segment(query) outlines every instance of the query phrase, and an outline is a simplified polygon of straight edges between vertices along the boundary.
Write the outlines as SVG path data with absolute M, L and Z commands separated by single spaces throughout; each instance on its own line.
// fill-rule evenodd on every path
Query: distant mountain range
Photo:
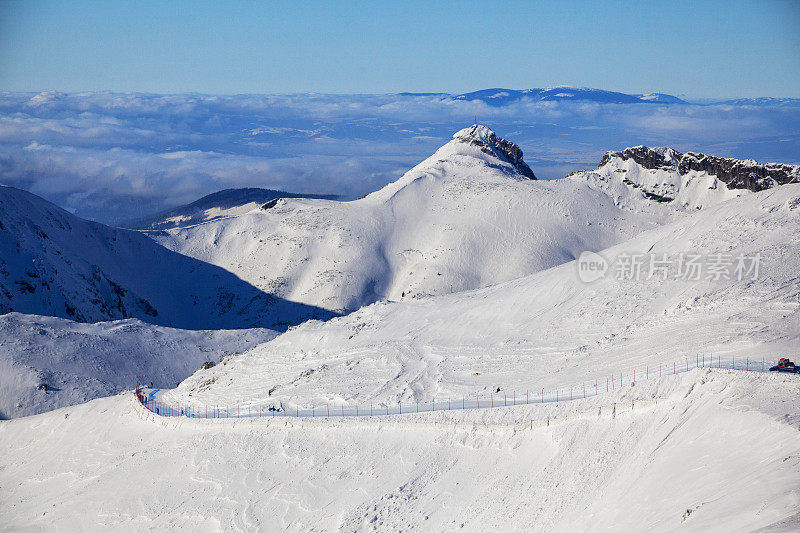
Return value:
M 611 104 L 638 104 L 643 103 L 697 105 L 726 104 L 740 106 L 744 105 L 763 106 L 788 105 L 800 105 L 800 98 L 774 98 L 770 97 L 752 98 L 742 98 L 722 100 L 687 101 L 672 95 L 661 93 L 633 94 L 590 88 L 566 86 L 525 89 L 521 90 L 501 88 L 494 88 L 479 90 L 461 94 L 439 93 L 398 93 L 407 96 L 439 96 L 445 99 L 468 101 L 481 101 L 496 108 L 525 99 L 540 102 L 567 102 L 572 101 L 593 102 Z

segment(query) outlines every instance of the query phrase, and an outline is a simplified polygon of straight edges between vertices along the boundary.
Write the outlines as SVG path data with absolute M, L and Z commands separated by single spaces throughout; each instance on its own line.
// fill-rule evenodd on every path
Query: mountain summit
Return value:
M 587 184 L 569 180 L 538 180 L 525 162 L 519 146 L 498 136 L 486 126 L 476 124 L 456 132 L 446 144 L 393 182 L 359 200 L 348 202 L 305 199 L 284 199 L 250 212 L 185 228 L 170 229 L 152 236 L 167 248 L 226 269 L 264 291 L 287 300 L 345 313 L 383 299 L 402 300 L 489 286 L 571 261 L 587 249 L 597 251 L 652 226 L 650 220 L 616 207 L 607 195 L 591 189 Z
M 530 167 L 523 160 L 523 153 L 519 146 L 514 143 L 498 137 L 493 131 L 485 126 L 476 124 L 459 131 L 453 136 L 453 140 L 468 144 L 479 148 L 483 152 L 498 158 L 510 164 L 521 174 L 533 180 L 537 179 Z

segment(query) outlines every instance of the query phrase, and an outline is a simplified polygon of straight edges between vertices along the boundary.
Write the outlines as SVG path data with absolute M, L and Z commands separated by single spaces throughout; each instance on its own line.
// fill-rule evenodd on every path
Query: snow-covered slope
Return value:
M 21 419 L 0 422 L 0 515 L 9 528 L 45 526 L 61 528 L 366 530 L 370 529 L 501 530 L 726 531 L 794 531 L 800 526 L 800 407 L 800 381 L 794 376 L 705 369 L 644 381 L 592 398 L 544 405 L 403 415 L 382 418 L 216 420 L 162 419 L 146 411 L 128 394 Z M 518 392 L 603 378 L 637 366 L 702 355 L 772 360 L 800 356 L 800 184 L 791 184 L 732 199 L 648 231 L 601 253 L 613 264 L 626 254 L 702 254 L 711 265 L 718 254 L 761 258 L 758 274 L 717 280 L 654 276 L 581 282 L 574 262 L 483 289 L 400 302 L 381 302 L 327 322 L 308 322 L 242 355 L 226 357 L 224 363 L 197 373 L 161 398 L 192 405 L 285 405 L 350 401 L 381 403 L 495 391 Z M 365 199 L 398 198 L 406 186 Z
M 798 436 L 800 381 L 791 377 L 713 370 L 666 377 L 586 400 L 537 406 L 403 415 L 391 419 L 208 421 L 161 419 L 143 411 L 128 394 L 0 424 L 0 514 L 9 529 L 40 527 L 58 529 L 364 531 L 368 530 L 561 531 L 757 531 L 796 531 L 800 524 L 800 440 Z
M 693 362 L 698 355 L 774 360 L 779 356 L 800 357 L 800 184 L 792 184 L 734 199 L 650 231 L 602 253 L 610 263 L 609 276 L 588 284 L 579 280 L 575 262 L 485 289 L 400 303 L 378 303 L 325 323 L 306 323 L 249 352 L 247 357 L 234 357 L 223 367 L 198 372 L 164 397 L 168 401 L 201 405 L 209 403 L 267 405 L 305 403 L 372 402 L 422 401 L 488 392 L 500 387 L 506 391 L 548 388 L 607 377 L 608 373 L 689 357 Z M 679 275 L 680 254 L 699 254 L 704 265 L 698 280 Z M 639 279 L 616 279 L 625 254 L 638 254 L 643 265 Z M 670 260 L 667 280 L 658 272 L 649 276 L 650 254 L 659 261 Z M 732 279 L 707 279 L 724 259 L 731 263 L 726 272 Z M 755 263 L 746 260 L 747 272 L 735 273 L 738 257 L 752 258 L 760 256 L 757 272 L 750 271 Z
M 328 313 L 266 294 L 221 268 L 169 251 L 138 232 L 113 228 L 80 219 L 34 195 L 15 188 L 0 186 L 0 313 L 15 311 L 32 314 L 62 317 L 84 322 L 93 322 L 133 317 L 155 324 L 192 329 L 237 328 L 257 326 L 284 328 L 311 316 L 328 317 Z
M 25 416 L 78 403 L 128 390 L 138 384 L 157 383 L 162 386 L 174 386 L 208 361 L 216 363 L 225 355 L 243 352 L 258 343 L 267 341 L 277 335 L 274 331 L 262 329 L 237 330 L 195 331 L 180 330 L 151 325 L 135 319 L 89 324 L 58 318 L 9 313 L 0 316 L 0 419 Z
M 168 248 L 227 269 L 260 289 L 291 300 L 338 311 L 351 310 L 385 298 L 396 300 L 458 291 L 491 285 L 570 261 L 584 250 L 601 250 L 654 225 L 653 218 L 617 208 L 606 194 L 574 180 L 536 181 L 517 146 L 498 137 L 485 126 L 472 126 L 456 133 L 452 140 L 395 182 L 354 202 L 286 199 L 244 215 L 163 233 L 154 237 Z
M 800 166 L 775 163 L 760 164 L 753 160 L 741 160 L 725 158 L 690 152 L 680 153 L 670 148 L 637 146 L 616 152 L 606 152 L 596 170 L 575 172 L 567 177 L 608 193 L 618 205 L 636 209 L 646 209 L 668 215 L 675 209 L 684 210 L 701 209 L 753 191 L 763 190 L 780 185 L 800 182 Z M 658 206 L 667 203 L 668 207 Z
M 333 195 L 323 195 L 301 194 L 262 188 L 238 188 L 219 191 L 205 196 L 189 204 L 178 207 L 146 217 L 119 224 L 123 227 L 142 230 L 159 230 L 189 226 L 218 219 L 231 217 L 251 211 L 270 201 L 281 198 L 308 198 L 337 199 Z

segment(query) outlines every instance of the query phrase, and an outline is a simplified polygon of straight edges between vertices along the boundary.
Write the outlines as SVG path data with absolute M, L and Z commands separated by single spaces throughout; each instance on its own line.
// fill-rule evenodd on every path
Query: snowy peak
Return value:
M 713 156 L 695 152 L 680 153 L 670 148 L 638 146 L 620 151 L 608 151 L 603 157 L 600 163 L 600 167 L 613 163 L 615 159 L 624 161 L 632 160 L 647 170 L 664 170 L 676 172 L 682 177 L 692 172 L 702 172 L 715 177 L 725 184 L 729 189 L 746 189 L 754 192 L 789 183 L 800 183 L 800 165 L 773 163 L 761 164 L 751 159 L 743 160 Z
M 692 152 L 682 153 L 667 147 L 636 146 L 619 151 L 607 151 L 594 171 L 580 171 L 569 175 L 568 179 L 579 181 L 610 196 L 618 206 L 638 211 L 645 211 L 671 218 L 677 211 L 703 209 L 732 198 L 786 184 L 800 182 L 800 166 L 776 163 L 761 164 L 753 160 L 743 160 L 713 156 Z
M 455 133 L 450 141 L 443 145 L 433 154 L 408 171 L 397 180 L 366 196 L 371 201 L 383 202 L 391 200 L 394 196 L 409 187 L 416 188 L 429 180 L 446 181 L 457 187 L 466 187 L 480 183 L 506 182 L 510 179 L 524 182 L 537 179 L 530 167 L 523 161 L 523 153 L 519 146 L 496 135 L 491 129 L 484 125 L 474 124 Z
M 514 143 L 498 137 L 492 130 L 483 125 L 476 124 L 456 132 L 453 137 L 453 141 L 477 147 L 484 153 L 495 157 L 511 165 L 521 174 L 530 179 L 535 180 L 536 178 L 533 172 L 523 159 L 523 153 L 519 146 Z

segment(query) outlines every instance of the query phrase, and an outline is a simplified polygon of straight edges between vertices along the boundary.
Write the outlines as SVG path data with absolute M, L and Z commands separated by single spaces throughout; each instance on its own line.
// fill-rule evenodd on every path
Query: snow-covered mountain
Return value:
M 278 333 L 265 329 L 231 330 L 182 330 L 157 326 L 134 319 L 89 324 L 53 317 L 8 313 L 0 316 L 0 419 L 26 416 L 115 394 L 141 384 L 157 383 L 161 386 L 174 386 L 207 362 L 218 363 L 223 356 L 243 352 L 257 344 L 272 338 Z
M 124 524 L 142 528 L 355 530 L 402 529 L 421 523 L 434 530 L 536 529 L 545 530 L 797 530 L 800 382 L 793 376 L 705 369 L 655 378 L 660 363 L 718 357 L 757 361 L 800 356 L 800 189 L 791 168 L 733 163 L 660 149 L 635 149 L 606 157 L 599 170 L 551 182 L 536 181 L 519 148 L 477 125 L 457 133 L 452 140 L 397 181 L 355 202 L 280 199 L 241 215 L 159 233 L 158 239 L 175 249 L 224 266 L 260 287 L 332 308 L 362 305 L 386 296 L 402 301 L 378 301 L 343 317 L 303 323 L 258 346 L 195 373 L 173 390 L 154 392 L 162 402 L 203 408 L 234 405 L 241 409 L 354 403 L 379 407 L 403 401 L 514 394 L 598 381 L 646 367 L 654 376 L 590 398 L 516 407 L 353 418 L 210 420 L 162 418 L 144 410 L 129 393 L 0 424 L 0 513 L 7 527 L 114 528 Z M 28 295 L 62 295 L 100 295 L 79 300 L 86 313 L 115 309 L 85 271 L 97 264 L 119 299 L 134 292 L 156 309 L 158 290 L 180 281 L 200 291 L 209 264 L 165 251 L 141 235 L 80 221 L 27 193 L 0 189 L 3 283 Z M 10 313 L 0 319 L 0 341 L 13 357 L 0 359 L 0 392 L 20 393 L 45 376 L 60 385 L 107 392 L 148 371 L 171 385 L 178 375 L 232 346 L 247 347 L 260 339 L 254 332 L 185 332 L 129 321 L 85 325 Z M 578 252 L 598 250 L 608 274 L 590 282 L 581 281 Z M 703 259 L 698 277 L 682 271 L 684 253 Z M 644 260 L 638 275 L 619 267 L 634 256 Z M 669 265 L 663 274 L 646 268 L 651 257 Z M 710 267 L 726 260 L 731 268 L 714 277 Z M 149 279 L 147 284 L 124 277 L 126 268 Z M 218 289 L 241 279 L 231 275 L 210 286 Z M 152 352 L 175 355 L 161 368 Z M 750 261 L 747 273 L 732 270 L 739 259 Z
M 537 181 L 517 145 L 500 138 L 484 126 L 475 125 L 457 132 L 447 144 L 395 181 L 357 201 L 345 202 L 283 198 L 243 215 L 159 233 L 153 237 L 168 248 L 228 270 L 262 290 L 290 300 L 337 311 L 352 310 L 384 298 L 398 300 L 488 286 L 570 261 L 584 250 L 601 250 L 654 225 L 653 217 L 618 208 L 607 195 L 575 180 Z
M 382 404 L 488 392 L 499 386 L 507 390 L 550 389 L 564 383 L 588 381 L 634 365 L 642 367 L 704 354 L 755 360 L 800 356 L 800 184 L 790 184 L 725 202 L 641 234 L 601 253 L 608 265 L 607 276 L 590 283 L 581 282 L 575 261 L 488 288 L 410 302 L 381 302 L 324 323 L 306 323 L 249 352 L 247 357 L 233 357 L 226 366 L 196 373 L 169 396 L 179 402 L 293 403 L 299 398 L 322 405 L 342 401 Z M 698 276 L 680 275 L 679 256 L 699 255 L 703 263 Z M 627 276 L 622 269 L 624 257 L 640 256 L 640 276 Z M 745 261 L 748 271 L 735 275 L 736 258 L 758 258 L 758 265 Z M 650 256 L 669 263 L 666 272 L 650 271 Z M 712 275 L 713 262 L 727 267 L 716 280 Z
M 331 314 L 304 305 L 285 301 L 263 292 L 223 269 L 168 250 L 138 232 L 114 228 L 83 220 L 30 193 L 10 187 L 0 187 L 0 313 L 14 312 L 61 317 L 83 322 L 94 322 L 136 317 L 148 323 L 190 329 L 205 329 L 258 327 L 283 328 L 311 317 L 324 318 Z
M 743 160 L 713 156 L 694 152 L 681 153 L 670 148 L 638 146 L 620 151 L 607 151 L 594 171 L 579 171 L 567 177 L 585 184 L 610 195 L 618 205 L 641 208 L 644 200 L 651 200 L 650 204 L 668 204 L 667 212 L 675 208 L 682 210 L 701 209 L 735 197 L 785 184 L 800 182 L 800 166 L 777 163 L 761 164 L 753 160 Z
M 503 408 L 352 418 L 209 420 L 159 417 L 145 410 L 128 394 L 0 424 L 0 513 L 9 527 L 114 527 L 124 523 L 160 529 L 217 527 L 322 530 L 405 529 L 418 522 L 436 530 L 534 529 L 552 531 L 612 530 L 617 531 L 795 531 L 798 525 L 800 383 L 795 376 L 703 369 L 675 376 L 652 377 L 588 399 Z M 800 355 L 800 184 L 790 184 L 732 199 L 641 234 L 602 253 L 610 260 L 623 254 L 697 252 L 707 257 L 761 254 L 761 269 L 755 278 L 718 280 L 642 277 L 581 283 L 575 262 L 492 287 L 415 301 L 379 303 L 325 323 L 306 323 L 255 349 L 196 374 L 161 399 L 196 406 L 237 405 L 241 408 L 335 403 L 356 400 L 379 407 L 400 398 L 430 400 L 479 393 L 511 394 L 604 379 L 649 364 L 654 375 L 659 362 L 715 356 L 771 360 Z
M 673 96 L 661 93 L 639 94 L 629 94 L 598 89 L 567 86 L 558 86 L 547 88 L 537 88 L 518 90 L 497 88 L 487 89 L 461 94 L 451 97 L 456 100 L 475 101 L 481 101 L 492 106 L 503 106 L 524 99 L 543 102 L 566 101 L 581 101 L 616 104 L 658 103 L 665 104 L 686 104 L 683 100 Z
M 270 201 L 281 198 L 315 198 L 335 200 L 335 195 L 325 195 L 303 194 L 260 188 L 238 188 L 219 191 L 205 196 L 191 203 L 145 217 L 121 223 L 122 227 L 141 230 L 158 230 L 189 226 L 222 218 L 234 216 L 248 212 Z

